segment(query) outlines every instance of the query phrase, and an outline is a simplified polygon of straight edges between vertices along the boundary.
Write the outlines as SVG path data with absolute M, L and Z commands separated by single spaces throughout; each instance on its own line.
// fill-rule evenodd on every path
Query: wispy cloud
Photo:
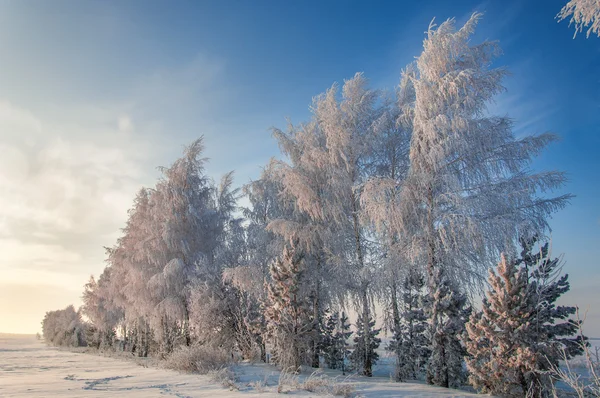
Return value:
M 0 267 L 22 267 L 27 260 L 38 268 L 66 268 L 73 264 L 52 265 L 53 261 L 60 264 L 64 258 L 60 251 L 72 254 L 71 258 L 82 260 L 90 255 L 78 253 L 79 249 L 86 246 L 86 241 L 98 242 L 112 236 L 125 215 L 133 194 L 144 178 L 143 164 L 149 152 L 131 133 L 123 131 L 123 122 L 115 115 L 112 128 L 82 125 L 77 128 L 72 126 L 63 133 L 59 126 L 44 122 L 25 109 L 6 102 L 0 103 L 0 130 L 8 133 L 0 137 L 0 149 L 3 155 L 0 159 L 0 242 L 9 253 Z M 45 253 L 46 260 L 41 262 L 30 257 L 40 250 L 41 245 L 47 245 Z M 36 245 L 34 250 L 29 250 L 25 247 L 17 247 L 16 242 L 22 245 Z M 98 143 L 98 137 L 93 134 L 99 134 L 103 142 Z M 58 254 L 52 261 L 52 253 Z
M 104 246 L 111 246 L 119 235 L 135 193 L 141 186 L 153 184 L 158 174 L 155 166 L 168 165 L 190 139 L 206 131 L 217 137 L 214 119 L 219 117 L 217 111 L 229 97 L 230 93 L 224 83 L 223 62 L 215 58 L 199 55 L 188 63 L 162 68 L 131 78 L 128 89 L 121 90 L 127 95 L 99 101 L 84 101 L 76 103 L 58 100 L 41 108 L 38 103 L 30 108 L 26 100 L 15 102 L 7 92 L 0 101 L 0 252 L 4 253 L 0 262 L 1 290 L 13 290 L 17 287 L 45 285 L 47 290 L 52 286 L 77 305 L 83 285 L 91 273 L 98 275 L 104 266 Z M 32 297 L 38 321 L 51 306 Z M 198 130 L 184 130 L 182 126 L 197 126 Z M 7 315 L 0 308 L 0 319 L 7 319 Z M 6 330 L 6 322 L 1 321 L 0 330 Z

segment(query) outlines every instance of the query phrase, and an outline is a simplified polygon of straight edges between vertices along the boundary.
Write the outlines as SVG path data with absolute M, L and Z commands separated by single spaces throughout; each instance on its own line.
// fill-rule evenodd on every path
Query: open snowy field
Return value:
M 223 387 L 208 376 L 180 374 L 176 372 L 164 369 L 140 366 L 131 361 L 109 358 L 96 355 L 67 352 L 46 346 L 31 335 L 12 335 L 0 334 L 0 397 L 159 397 L 171 396 L 178 397 L 269 397 L 282 396 L 276 393 L 278 374 L 271 366 L 242 364 L 234 367 L 240 391 L 232 391 Z M 477 395 L 418 384 L 390 382 L 388 377 L 375 377 L 371 379 L 356 377 L 349 381 L 356 384 L 355 396 L 372 397 L 466 397 Z M 260 391 L 249 384 L 253 381 L 264 381 L 266 378 L 268 386 Z M 319 394 L 303 391 L 289 391 L 287 395 L 304 396 L 319 396 Z

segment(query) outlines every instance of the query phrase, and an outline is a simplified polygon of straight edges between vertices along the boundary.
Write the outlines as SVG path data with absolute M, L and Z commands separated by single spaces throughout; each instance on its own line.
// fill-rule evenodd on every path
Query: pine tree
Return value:
M 282 255 L 271 263 L 270 270 L 271 279 L 267 286 L 268 300 L 264 313 L 267 323 L 268 336 L 272 339 L 273 349 L 273 361 L 282 368 L 297 371 L 301 365 L 307 363 L 307 355 L 309 351 L 310 335 L 314 327 L 310 319 L 310 303 L 304 296 L 301 288 L 303 273 L 303 254 L 297 247 L 297 241 L 292 240 L 284 249 Z
M 425 309 L 426 302 L 423 292 L 425 284 L 423 276 L 412 270 L 406 278 L 403 285 L 404 289 L 402 307 L 402 312 L 400 315 L 400 321 L 395 331 L 391 342 L 388 349 L 396 354 L 396 381 L 405 381 L 409 379 L 417 379 L 420 372 L 426 363 L 429 355 L 429 340 L 427 335 L 428 327 L 428 318 Z
M 322 349 L 324 354 L 324 358 L 328 368 L 341 370 L 345 375 L 345 363 L 350 352 L 347 340 L 352 334 L 348 320 L 348 318 L 344 312 L 334 312 L 328 317 L 324 328 Z
M 377 337 L 381 329 L 374 329 L 375 321 L 370 317 L 366 320 L 364 319 L 362 313 L 358 317 L 356 324 L 356 335 L 354 338 L 354 349 L 350 356 L 350 359 L 354 369 L 360 373 L 368 377 L 372 377 L 372 366 L 376 364 L 379 356 L 375 350 L 380 346 L 381 339 Z
M 337 369 L 339 362 L 339 356 L 338 347 L 336 339 L 336 334 L 339 322 L 339 312 L 333 312 L 327 318 L 323 330 L 323 336 L 321 342 L 321 347 L 326 365 L 330 369 Z
M 568 318 L 576 312 L 576 307 L 555 306 L 560 296 L 569 290 L 568 275 L 560 276 L 560 263 L 558 258 L 550 259 L 548 242 L 541 246 L 539 252 L 532 253 L 538 238 L 520 240 L 522 247 L 521 258 L 510 262 L 503 257 L 497 269 L 498 276 L 491 269 L 489 280 L 491 288 L 483 302 L 482 311 L 472 316 L 467 326 L 468 338 L 466 343 L 470 358 L 466 361 L 471 374 L 470 379 L 476 388 L 490 393 L 517 396 L 526 395 L 538 397 L 550 397 L 554 381 L 551 370 L 557 368 L 559 360 L 565 357 L 569 359 L 582 353 L 586 338 L 577 337 L 579 323 Z
M 341 369 L 344 376 L 347 369 L 347 362 L 349 358 L 350 352 L 350 346 L 348 340 L 353 333 L 350 328 L 350 324 L 347 316 L 344 311 L 342 311 L 339 320 L 339 324 L 338 329 L 336 333 L 336 341 L 338 345 L 338 350 L 341 354 L 340 357 L 341 359 L 339 369 Z
M 533 250 L 539 238 L 534 237 L 530 239 L 521 239 L 522 252 L 517 264 L 524 266 L 528 281 L 528 290 L 534 305 L 534 310 L 529 321 L 531 329 L 531 341 L 530 346 L 536 355 L 536 372 L 529 375 L 528 384 L 532 394 L 541 396 L 550 392 L 554 381 L 549 372 L 552 369 L 558 368 L 559 360 L 572 358 L 583 353 L 583 344 L 587 344 L 578 334 L 579 323 L 568 318 L 576 313 L 577 308 L 572 306 L 556 306 L 557 300 L 570 289 L 568 274 L 560 275 L 562 266 L 559 258 L 551 259 L 549 243 L 543 244 L 535 254 Z
M 465 350 L 460 339 L 465 329 L 465 325 L 471 309 L 467 305 L 467 298 L 444 273 L 440 267 L 435 273 L 434 280 L 435 290 L 432 295 L 430 323 L 431 345 L 431 355 L 427 367 L 427 383 L 437 385 L 448 388 L 461 386 L 465 379 L 463 368 L 463 361 Z
M 535 308 L 528 286 L 527 275 L 525 267 L 518 267 L 514 261 L 508 261 L 503 255 L 495 273 L 490 268 L 489 279 L 490 289 L 483 300 L 482 311 L 471 316 L 466 326 L 467 332 L 466 347 L 469 355 L 466 360 L 470 374 L 469 379 L 473 386 L 483 392 L 493 394 L 518 397 L 527 395 L 528 389 L 528 378 L 535 370 L 535 353 L 531 346 L 531 321 Z

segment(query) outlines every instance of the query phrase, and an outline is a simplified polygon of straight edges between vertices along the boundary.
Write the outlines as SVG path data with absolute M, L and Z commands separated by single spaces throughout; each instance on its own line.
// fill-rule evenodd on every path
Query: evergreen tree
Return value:
M 551 259 L 548 241 L 540 247 L 538 251 L 534 253 L 538 238 L 534 237 L 530 239 L 521 239 L 522 251 L 517 264 L 524 266 L 528 279 L 528 289 L 534 304 L 534 311 L 531 315 L 530 323 L 532 340 L 530 346 L 536 355 L 536 372 L 530 375 L 528 382 L 530 390 L 537 395 L 549 394 L 554 381 L 550 376 L 550 370 L 558 367 L 559 361 L 565 357 L 569 359 L 583 353 L 583 344 L 587 344 L 578 334 L 579 323 L 569 318 L 576 313 L 577 308 L 572 306 L 557 306 L 556 302 L 565 293 L 571 289 L 568 280 L 568 274 L 561 275 L 561 266 L 559 258 Z
M 365 320 L 361 313 L 358 317 L 356 324 L 356 335 L 354 338 L 354 349 L 350 356 L 350 359 L 354 369 L 360 373 L 368 377 L 372 377 L 372 366 L 375 365 L 380 356 L 375 351 L 379 346 L 382 340 L 377 337 L 381 329 L 374 329 L 375 322 L 370 316 Z
M 520 396 L 526 394 L 537 397 L 550 397 L 554 381 L 551 370 L 557 368 L 559 360 L 565 357 L 569 359 L 582 353 L 586 338 L 577 337 L 579 323 L 568 318 L 576 312 L 576 307 L 555 306 L 560 296 L 569 290 L 568 275 L 560 276 L 559 259 L 550 259 L 548 242 L 541 246 L 539 252 L 532 254 L 537 238 L 520 240 L 523 248 L 520 259 L 510 262 L 503 257 L 497 269 L 498 276 L 491 270 L 489 280 L 491 288 L 483 302 L 482 311 L 471 318 L 467 326 L 468 338 L 466 343 L 470 357 L 467 361 L 473 385 L 483 391 L 512 396 Z
M 346 364 L 349 358 L 350 352 L 350 346 L 348 340 L 353 333 L 350 328 L 350 324 L 347 316 L 343 310 L 340 315 L 338 330 L 336 333 L 336 341 L 338 345 L 338 352 L 342 353 L 340 354 L 341 359 L 339 369 L 341 369 L 344 376 L 347 369 Z
M 292 240 L 284 249 L 282 255 L 271 263 L 270 270 L 271 279 L 267 286 L 268 300 L 264 311 L 267 324 L 267 332 L 273 345 L 273 361 L 282 368 L 297 371 L 302 364 L 306 364 L 308 360 L 307 356 L 310 349 L 310 337 L 313 327 L 310 317 L 310 302 L 303 295 L 302 287 L 303 267 L 303 254 L 297 247 L 297 241 Z
M 409 274 L 405 279 L 404 284 L 404 290 L 401 315 L 399 324 L 395 331 L 391 342 L 388 349 L 396 354 L 396 381 L 405 381 L 409 379 L 417 379 L 420 372 L 427 361 L 429 354 L 429 340 L 427 335 L 428 327 L 428 318 L 425 309 L 426 304 L 423 292 L 425 285 L 423 276 L 413 270 Z
M 335 312 L 328 317 L 324 328 L 323 341 L 323 351 L 326 364 L 331 369 L 340 369 L 345 375 L 345 363 L 350 352 L 347 340 L 351 335 L 350 327 L 347 316 L 344 312 Z
M 461 386 L 465 379 L 463 368 L 463 358 L 465 354 L 465 350 L 460 340 L 461 336 L 464 332 L 470 309 L 467 305 L 467 297 L 457 289 L 456 284 L 449 279 L 440 267 L 435 273 L 434 280 L 435 291 L 432 296 L 430 323 L 431 343 L 431 355 L 427 367 L 427 383 L 437 385 L 448 388 Z
M 470 374 L 469 379 L 473 386 L 483 392 L 499 395 L 512 396 L 525 396 L 528 390 L 527 378 L 535 370 L 535 353 L 530 346 L 531 334 L 531 326 L 530 321 L 535 310 L 531 295 L 529 294 L 526 270 L 522 267 L 518 267 L 514 261 L 507 261 L 503 254 L 496 272 L 490 269 L 489 278 L 490 289 L 483 300 L 482 311 L 471 316 L 466 326 L 467 332 L 466 347 L 469 354 L 466 361 Z
M 329 369 L 337 369 L 339 362 L 339 354 L 336 339 L 336 334 L 339 322 L 339 312 L 333 312 L 327 318 L 323 330 L 323 335 L 321 343 L 321 349 L 323 353 L 325 362 Z

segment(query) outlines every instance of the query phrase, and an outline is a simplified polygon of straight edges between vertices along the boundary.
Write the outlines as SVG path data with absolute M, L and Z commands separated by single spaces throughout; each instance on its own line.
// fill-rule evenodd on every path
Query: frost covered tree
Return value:
M 296 237 L 305 252 L 305 266 L 311 277 L 311 293 L 314 324 L 312 347 L 312 367 L 319 367 L 319 347 L 322 337 L 320 327 L 324 321 L 324 309 L 345 292 L 334 279 L 335 272 L 331 254 L 339 252 L 335 226 L 330 221 L 329 184 L 329 169 L 325 160 L 327 156 L 326 138 L 317 119 L 313 117 L 309 122 L 297 126 L 289 125 L 287 133 L 273 128 L 273 134 L 288 162 L 272 160 L 270 168 L 273 172 L 272 177 L 281 188 L 280 200 L 286 209 L 278 218 L 270 221 L 268 228 L 287 241 L 292 236 Z
M 373 138 L 370 157 L 367 167 L 367 179 L 362 189 L 360 198 L 362 219 L 373 227 L 370 235 L 375 236 L 379 244 L 377 251 L 382 254 L 383 258 L 374 279 L 376 284 L 377 296 L 384 308 L 385 327 L 393 331 L 398 327 L 400 321 L 399 298 L 402 285 L 402 277 L 410 265 L 405 254 L 400 250 L 403 241 L 398 232 L 397 219 L 393 216 L 398 213 L 401 188 L 409 168 L 409 147 L 411 130 L 411 105 L 414 101 L 414 91 L 410 77 L 413 73 L 413 69 L 410 65 L 402 74 L 401 82 L 393 97 L 382 96 L 383 103 L 373 124 Z
M 570 359 L 583 353 L 583 346 L 587 344 L 585 336 L 579 335 L 579 322 L 569 318 L 577 313 L 577 308 L 572 306 L 557 306 L 558 299 L 570 289 L 568 274 L 561 275 L 562 266 L 559 258 L 551 259 L 549 242 L 539 245 L 537 252 L 532 251 L 537 247 L 538 238 L 534 237 L 530 239 L 521 239 L 522 250 L 521 257 L 517 260 L 517 264 L 525 267 L 528 283 L 528 290 L 533 303 L 534 309 L 529 320 L 531 331 L 531 340 L 529 344 L 536 356 L 535 371 L 528 379 L 530 392 L 540 396 L 550 394 L 554 381 L 549 372 L 559 366 L 559 360 Z
M 205 258 L 198 268 L 199 274 L 191 288 L 190 305 L 190 316 L 193 320 L 194 334 L 199 342 L 241 352 L 244 358 L 252 358 L 254 349 L 255 337 L 248 328 L 248 315 L 257 309 L 248 292 L 240 290 L 240 281 L 236 272 L 242 273 L 242 267 L 246 267 L 246 235 L 242 224 L 243 218 L 235 216 L 240 189 L 233 189 L 233 173 L 224 174 L 218 187 L 214 188 L 214 215 L 208 220 L 213 220 L 212 230 L 214 235 L 211 256 Z M 246 272 L 246 276 L 253 275 L 252 272 Z M 262 279 L 254 282 L 262 283 Z
M 204 161 L 201 157 L 203 149 L 202 139 L 198 139 L 185 149 L 182 157 L 166 168 L 161 168 L 162 176 L 153 189 L 141 189 L 136 197 L 122 236 L 113 248 L 108 249 L 108 267 L 110 278 L 104 293 L 106 301 L 123 312 L 122 333 L 126 340 L 131 340 L 130 349 L 145 357 L 151 347 L 159 349 L 162 354 L 169 354 L 177 344 L 191 344 L 193 327 L 190 323 L 190 307 L 193 287 L 202 285 L 223 290 L 221 271 L 226 266 L 231 266 L 241 255 L 243 236 L 241 221 L 232 217 L 238 192 L 231 188 L 232 174 L 227 174 L 218 188 L 204 173 Z
M 557 299 L 569 289 L 568 275 L 560 276 L 559 259 L 550 259 L 548 244 L 542 245 L 538 253 L 531 253 L 537 238 L 522 240 L 523 249 L 520 260 L 509 261 L 503 256 L 496 273 L 491 270 L 489 279 L 490 287 L 483 302 L 482 311 L 472 316 L 467 325 L 468 337 L 466 344 L 469 355 L 466 365 L 471 373 L 470 379 L 474 386 L 482 391 L 510 396 L 551 396 L 554 382 L 552 370 L 557 368 L 559 359 L 568 359 L 581 354 L 586 343 L 583 336 L 577 337 L 579 323 L 568 319 L 577 311 L 575 307 L 556 306 Z
M 308 363 L 308 355 L 310 348 L 310 337 L 313 327 L 310 317 L 310 302 L 302 285 L 305 279 L 303 265 L 303 252 L 299 250 L 297 241 L 292 240 L 289 244 L 285 246 L 282 255 L 271 263 L 270 270 L 270 280 L 267 286 L 268 298 L 264 311 L 268 329 L 268 335 L 273 348 L 273 361 L 282 368 L 296 372 L 301 365 Z
M 447 277 L 442 268 L 435 270 L 434 281 L 435 290 L 430 305 L 430 326 L 429 330 L 431 341 L 431 352 L 427 366 L 426 378 L 428 383 L 445 387 L 451 387 L 455 388 L 461 386 L 465 380 L 466 376 L 463 369 L 464 358 L 466 351 L 461 341 L 461 337 L 465 331 L 465 326 L 471 310 L 467 303 L 467 298 L 458 288 L 456 282 Z
M 503 255 L 495 273 L 491 268 L 489 276 L 490 289 L 483 300 L 482 311 L 472 315 L 466 326 L 467 332 L 466 347 L 469 354 L 466 360 L 467 368 L 470 373 L 469 380 L 476 389 L 488 393 L 509 396 L 525 396 L 529 389 L 528 377 L 535 371 L 535 353 L 531 346 L 531 318 L 535 310 L 533 301 L 528 289 L 527 273 L 525 267 L 518 267 L 515 261 L 509 261 Z
M 148 282 L 152 275 L 159 271 L 158 264 L 153 262 L 153 256 L 158 240 L 152 219 L 152 204 L 151 200 L 152 190 L 142 188 L 137 193 L 132 207 L 128 212 L 128 219 L 120 237 L 114 247 L 106 249 L 107 255 L 107 269 L 111 276 L 109 280 L 106 299 L 124 313 L 123 326 L 127 329 L 124 334 L 126 338 L 132 340 L 129 348 L 140 356 L 147 356 L 150 350 L 152 330 L 149 323 L 154 316 L 154 304 Z
M 349 359 L 350 351 L 350 345 L 348 344 L 348 340 L 353 333 L 351 330 L 349 320 L 347 314 L 342 310 L 339 320 L 339 326 L 338 331 L 336 334 L 336 340 L 339 345 L 339 350 L 342 354 L 341 357 L 340 368 L 342 371 L 342 373 L 344 376 L 347 369 L 347 363 Z
M 569 26 L 574 23 L 575 27 L 574 39 L 578 32 L 583 32 L 583 28 L 587 28 L 586 37 L 589 38 L 590 34 L 597 34 L 600 38 L 600 1 L 596 0 L 571 0 L 565 5 L 557 15 L 558 23 L 570 17 Z
M 366 178 L 371 149 L 370 142 L 373 137 L 373 126 L 378 110 L 375 105 L 379 94 L 367 88 L 366 79 L 359 73 L 353 78 L 345 82 L 340 99 L 336 85 L 322 95 L 315 98 L 312 108 L 313 117 L 308 123 L 295 127 L 290 125 L 290 133 L 284 133 L 276 129 L 274 133 L 284 154 L 289 158 L 291 164 L 276 161 L 283 190 L 282 197 L 293 203 L 297 211 L 294 217 L 272 222 L 269 227 L 283 236 L 295 235 L 305 247 L 307 267 L 314 277 L 313 302 L 313 317 L 316 321 L 315 326 L 322 322 L 322 309 L 334 299 L 347 300 L 349 291 L 367 318 L 370 310 L 372 292 L 368 289 L 372 281 L 373 257 L 367 239 L 367 225 L 361 220 L 360 199 L 360 190 Z M 313 364 L 318 365 L 317 349 L 313 349 Z M 318 337 L 313 342 L 314 347 L 318 346 Z
M 88 329 L 90 333 L 86 339 L 89 345 L 94 345 L 98 348 L 110 348 L 116 335 L 116 329 L 118 325 L 123 319 L 124 315 L 122 309 L 116 306 L 111 298 L 109 288 L 111 281 L 111 268 L 106 268 L 97 281 L 91 276 L 89 282 L 84 285 L 84 290 L 82 298 L 83 304 L 81 308 L 81 313 L 87 317 L 93 326 Z
M 65 346 L 78 347 L 87 345 L 85 338 L 86 334 L 86 330 L 88 326 L 82 319 L 80 311 L 76 311 L 74 307 L 71 305 L 62 310 L 59 310 L 46 312 L 45 316 L 42 322 L 42 332 L 45 342 L 57 346 Z
M 225 291 L 229 297 L 228 306 L 221 310 L 216 306 L 215 319 L 226 320 L 225 325 L 216 328 L 214 332 L 219 335 L 210 339 L 214 342 L 219 342 L 223 346 L 231 346 L 231 342 L 236 342 L 232 349 L 237 349 L 244 359 L 253 359 L 259 356 L 262 361 L 266 363 L 266 348 L 265 344 L 266 336 L 266 323 L 261 306 L 266 302 L 266 292 L 263 285 L 265 277 L 259 268 L 243 263 L 235 267 L 223 269 L 223 282 L 225 286 Z
M 425 294 L 425 284 L 423 276 L 414 270 L 406 276 L 403 286 L 400 320 L 387 349 L 396 354 L 396 372 L 395 376 L 397 381 L 416 380 L 427 362 L 429 355 L 428 319 L 426 310 L 427 304 Z
M 342 312 L 335 312 L 329 315 L 325 324 L 323 342 L 323 351 L 325 362 L 328 368 L 341 370 L 345 375 L 345 366 L 347 358 L 350 353 L 348 340 L 352 334 L 346 313 Z
M 474 45 L 469 41 L 481 16 L 475 13 L 459 30 L 452 19 L 436 27 L 431 24 L 424 42 L 424 50 L 417 60 L 415 75 L 411 78 L 414 89 L 414 97 L 410 151 L 410 167 L 400 195 L 398 235 L 404 238 L 405 251 L 417 265 L 423 265 L 427 272 L 427 282 L 433 297 L 431 317 L 432 355 L 429 368 L 430 381 L 443 385 L 453 385 L 452 367 L 434 365 L 450 354 L 459 355 L 458 343 L 451 342 L 456 349 L 450 353 L 436 350 L 447 345 L 445 327 L 461 329 L 457 319 L 448 324 L 437 316 L 447 304 L 435 303 L 438 298 L 448 297 L 460 304 L 460 289 L 480 284 L 482 271 L 493 262 L 498 252 L 508 248 L 521 231 L 546 231 L 548 216 L 568 203 L 569 195 L 547 198 L 539 195 L 539 191 L 548 191 L 561 186 L 566 179 L 560 172 L 530 173 L 527 168 L 534 156 L 556 138 L 549 134 L 516 139 L 512 131 L 512 121 L 506 117 L 489 116 L 486 104 L 503 91 L 502 80 L 507 73 L 503 68 L 492 68 L 492 62 L 500 51 L 497 43 L 488 41 Z M 439 269 L 443 269 L 444 286 L 436 281 Z
M 317 157 L 327 170 L 326 193 L 323 210 L 326 215 L 325 220 L 335 232 L 333 249 L 330 258 L 337 270 L 336 277 L 355 300 L 360 319 L 365 320 L 359 324 L 363 329 L 360 334 L 366 353 L 370 353 L 370 348 L 379 344 L 375 341 L 370 341 L 373 336 L 373 330 L 369 323 L 372 318 L 371 306 L 373 273 L 378 259 L 374 252 L 375 246 L 366 238 L 370 233 L 369 224 L 364 222 L 361 218 L 360 192 L 368 175 L 368 166 L 371 156 L 371 142 L 374 132 L 373 125 L 380 111 L 377 107 L 378 92 L 368 88 L 366 79 L 360 74 L 345 82 L 342 89 L 342 98 L 338 99 L 336 85 L 323 95 L 317 98 L 313 106 L 315 118 L 323 135 L 326 150 Z M 372 373 L 370 367 L 372 363 L 369 354 L 360 362 L 366 375 Z
M 264 281 L 270 277 L 270 264 L 281 254 L 284 244 L 284 239 L 267 228 L 272 221 L 286 218 L 290 212 L 278 195 L 282 188 L 271 165 L 262 170 L 260 178 L 244 186 L 243 191 L 251 206 L 242 209 L 247 225 L 245 229 L 245 256 L 238 266 L 226 268 L 223 275 L 224 280 L 228 281 L 238 291 L 243 309 L 243 321 L 249 334 L 260 352 L 260 359 L 266 363 L 266 322 L 262 308 L 266 305 L 267 297 Z
M 161 169 L 163 176 L 158 182 L 151 198 L 155 202 L 153 218 L 159 234 L 158 249 L 154 251 L 155 261 L 159 263 L 160 272 L 155 273 L 148 282 L 152 290 L 160 320 L 159 332 L 163 339 L 165 352 L 172 352 L 174 340 L 179 329 L 187 346 L 191 343 L 190 333 L 188 299 L 190 282 L 198 278 L 206 280 L 215 274 L 215 253 L 219 236 L 217 213 L 212 195 L 215 190 L 204 173 L 205 159 L 200 158 L 204 149 L 202 137 L 185 148 L 183 156 L 177 160 L 169 167 Z
M 349 357 L 354 370 L 365 376 L 370 377 L 372 376 L 372 366 L 375 365 L 379 358 L 379 356 L 376 351 L 381 342 L 381 339 L 377 337 L 381 329 L 375 329 L 375 321 L 370 317 L 365 320 L 362 314 L 359 314 L 356 324 L 356 330 L 354 340 L 353 350 Z
M 522 230 L 545 231 L 548 216 L 565 205 L 571 195 L 547 198 L 539 196 L 539 191 L 548 191 L 561 186 L 565 180 L 564 174 L 559 172 L 530 173 L 527 168 L 534 157 L 556 138 L 550 133 L 516 139 L 513 133 L 513 122 L 507 117 L 490 116 L 487 112 L 487 103 L 503 90 L 502 81 L 507 72 L 502 68 L 493 68 L 491 64 L 500 51 L 497 43 L 488 41 L 474 45 L 469 41 L 482 14 L 476 13 L 457 31 L 453 18 L 436 27 L 430 24 L 422 53 L 416 61 L 416 71 L 412 81 L 415 101 L 413 106 L 412 133 L 410 148 L 410 169 L 402 189 L 399 227 L 401 236 L 407 237 L 407 252 L 417 261 L 424 264 L 431 283 L 436 268 L 445 267 L 451 279 L 477 284 L 488 264 L 493 264 L 498 252 L 506 249 Z
M 333 312 L 327 316 L 323 329 L 323 334 L 321 342 L 321 350 L 327 367 L 331 369 L 337 369 L 339 362 L 340 355 L 339 354 L 335 339 L 339 321 L 339 313 Z

